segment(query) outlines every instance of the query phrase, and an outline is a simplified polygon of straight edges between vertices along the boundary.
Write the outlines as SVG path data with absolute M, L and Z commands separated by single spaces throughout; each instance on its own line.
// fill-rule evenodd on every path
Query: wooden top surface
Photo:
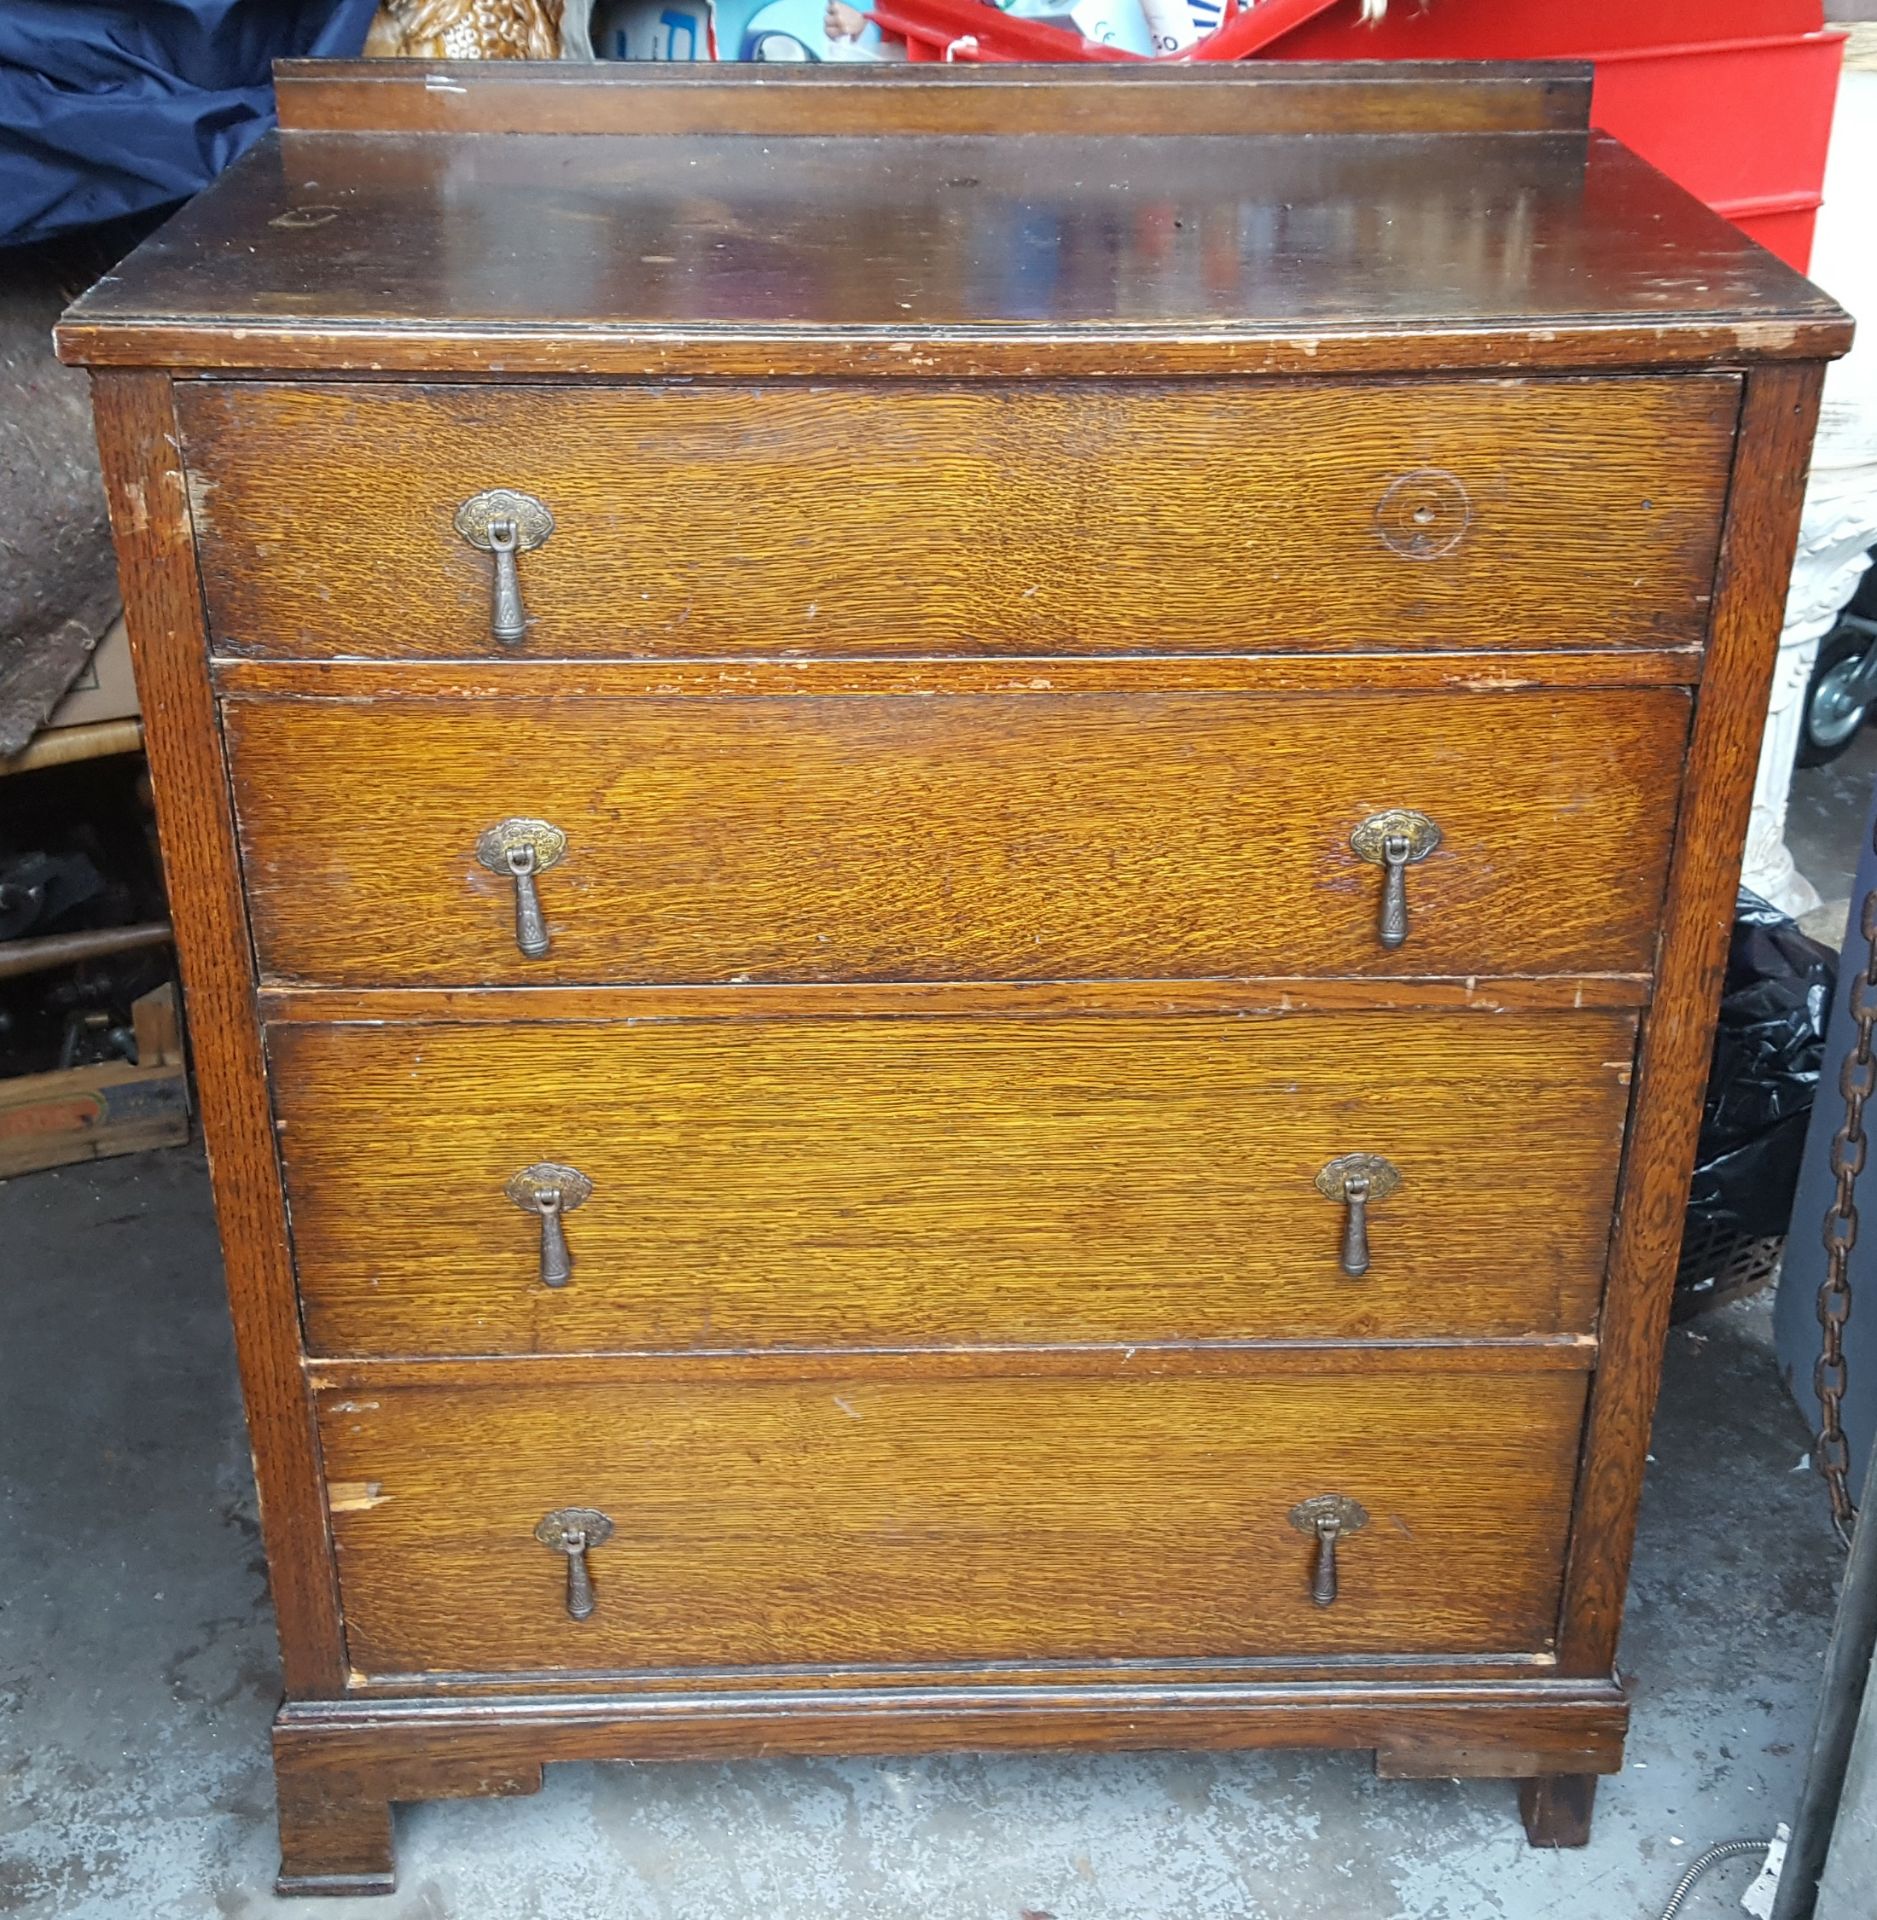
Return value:
M 1538 112 L 1483 111 L 1464 86 L 1421 86 L 1445 126 L 1528 124 L 1534 131 L 1141 132 L 1130 127 L 1308 126 L 1310 101 L 1349 102 L 1321 125 L 1412 126 L 1415 98 L 1363 80 L 1297 82 L 1250 68 L 1151 73 L 1097 96 L 1086 76 L 999 69 L 999 123 L 1051 131 L 939 132 L 990 118 L 984 81 L 830 81 L 644 82 L 618 72 L 444 79 L 414 64 L 378 91 L 403 109 L 369 111 L 370 85 L 326 83 L 320 112 L 283 87 L 283 113 L 325 125 L 486 126 L 492 131 L 284 131 L 263 143 L 72 308 L 59 333 L 68 360 L 188 367 L 646 374 L 1245 372 L 1688 363 L 1834 355 L 1849 342 L 1849 322 L 1832 301 L 1610 138 L 1556 128 L 1575 91 L 1566 81 L 1537 92 Z M 615 132 L 623 112 L 645 127 L 749 125 L 785 131 Z M 796 124 L 887 127 L 827 135 L 786 131 Z M 1110 100 L 1115 132 L 1077 130 Z M 543 121 L 569 131 L 508 131 Z

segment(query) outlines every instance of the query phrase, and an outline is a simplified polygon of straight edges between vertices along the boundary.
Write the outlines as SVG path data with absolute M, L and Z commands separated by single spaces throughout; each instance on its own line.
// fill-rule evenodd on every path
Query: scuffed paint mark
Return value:
M 383 1492 L 381 1481 L 345 1481 L 328 1483 L 328 1499 L 329 1511 L 335 1514 L 369 1510 L 388 1501 L 391 1497 Z
M 188 510 L 192 519 L 202 528 L 209 524 L 210 498 L 217 489 L 217 482 L 193 468 L 186 471 L 184 481 Z
M 858 1421 L 864 1417 L 850 1402 L 840 1395 L 835 1395 L 832 1402 L 844 1412 L 849 1418 Z

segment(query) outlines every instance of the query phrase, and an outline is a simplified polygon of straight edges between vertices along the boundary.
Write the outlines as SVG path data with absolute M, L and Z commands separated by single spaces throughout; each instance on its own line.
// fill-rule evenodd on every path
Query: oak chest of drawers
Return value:
M 1752 768 L 1822 366 L 1849 338 L 1836 308 L 1585 122 L 1587 77 L 1572 69 L 510 71 L 286 68 L 283 128 L 66 317 L 63 352 L 91 365 L 197 1048 L 286 1672 L 276 1743 L 286 1889 L 389 1886 L 391 1802 L 531 1789 L 550 1759 L 953 1747 L 1358 1745 L 1387 1771 L 1519 1778 L 1534 1840 L 1582 1839 L 1595 1777 L 1618 1767 L 1626 1710 L 1613 1656 Z

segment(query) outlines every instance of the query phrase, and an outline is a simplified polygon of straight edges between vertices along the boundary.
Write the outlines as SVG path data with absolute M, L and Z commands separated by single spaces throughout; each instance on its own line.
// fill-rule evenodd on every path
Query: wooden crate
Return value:
M 139 999 L 132 1008 L 138 1055 L 137 1063 L 113 1061 L 0 1080 L 0 1178 L 51 1167 L 184 1142 L 190 1137 L 190 1108 L 175 986 L 169 982 Z

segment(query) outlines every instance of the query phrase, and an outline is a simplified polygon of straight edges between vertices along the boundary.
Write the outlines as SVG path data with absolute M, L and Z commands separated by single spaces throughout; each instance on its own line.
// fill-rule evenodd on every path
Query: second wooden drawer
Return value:
M 1651 966 L 1690 707 L 1683 690 L 1292 696 L 1064 694 L 706 698 L 229 700 L 225 710 L 255 936 L 264 973 L 277 980 L 354 986 L 1508 973 L 1642 972 Z M 1358 851 L 1358 832 L 1398 809 L 1431 820 L 1441 839 L 1402 873 L 1409 928 L 1399 946 L 1382 939 L 1383 848 Z M 539 942 L 526 952 L 501 835 L 509 834 L 540 908 Z
M 816 1019 L 797 1022 L 277 1027 L 269 1042 L 308 1338 L 315 1352 L 356 1355 L 1057 1341 L 1506 1336 L 1587 1332 L 1595 1322 L 1635 1025 L 1627 1013 L 1512 1015 L 1459 1012 L 1230 1018 Z M 1349 1205 L 1317 1185 L 1326 1165 L 1352 1152 L 1382 1156 L 1400 1182 L 1368 1201 L 1369 1268 L 1345 1272 Z M 545 1221 L 505 1190 L 535 1166 L 571 1169 L 559 1218 L 573 1270 L 561 1284 L 542 1284 Z

